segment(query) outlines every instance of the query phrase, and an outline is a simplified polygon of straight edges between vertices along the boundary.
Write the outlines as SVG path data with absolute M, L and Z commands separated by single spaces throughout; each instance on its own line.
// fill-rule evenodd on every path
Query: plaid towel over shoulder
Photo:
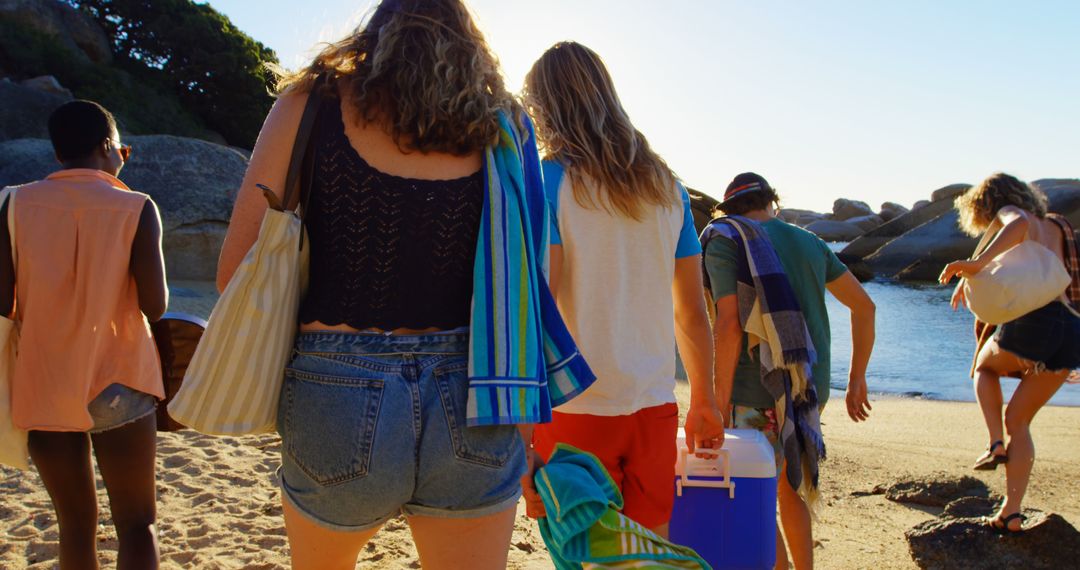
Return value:
M 786 474 L 789 482 L 810 505 L 814 504 L 817 494 L 820 461 L 825 458 L 825 448 L 820 426 L 819 403 L 812 377 L 812 367 L 817 357 L 800 305 L 773 245 L 762 227 L 757 222 L 741 216 L 728 216 L 712 221 L 701 234 L 703 250 L 715 237 L 723 237 L 735 242 L 739 254 L 736 272 L 738 305 L 740 322 L 749 339 L 749 349 L 760 344 L 761 383 L 776 403 L 781 445 L 787 465 Z

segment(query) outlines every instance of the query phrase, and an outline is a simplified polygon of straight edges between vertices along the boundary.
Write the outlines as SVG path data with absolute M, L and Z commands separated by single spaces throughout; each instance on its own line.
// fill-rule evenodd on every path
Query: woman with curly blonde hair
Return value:
M 971 259 L 949 263 L 941 274 L 940 281 L 947 284 L 954 276 L 962 277 L 952 297 L 953 308 L 964 302 L 963 279 L 977 274 L 996 257 L 1027 240 L 1041 244 L 1062 260 L 1072 277 L 1072 282 L 1059 298 L 1038 309 L 1000 326 L 994 334 L 981 334 L 975 361 L 975 392 L 988 429 L 990 442 L 986 451 L 974 464 L 976 470 L 991 470 L 1005 463 L 1007 486 L 1006 497 L 996 515 L 987 523 L 997 531 L 1021 532 L 1023 522 L 1021 505 L 1030 477 L 1034 459 L 1034 447 L 1029 426 L 1037 412 L 1060 388 L 1072 370 L 1080 366 L 1080 272 L 1077 249 L 1073 229 L 1064 218 L 1047 212 L 1047 198 L 1042 192 L 1008 174 L 996 173 L 955 200 L 962 227 L 969 235 L 976 236 L 988 232 L 996 233 L 986 248 Z M 1002 415 L 1003 398 L 1000 385 L 1000 376 L 1015 376 L 1022 379 Z
M 354 34 L 325 48 L 308 67 L 281 80 L 279 98 L 263 126 L 233 212 L 218 268 L 218 283 L 223 289 L 256 239 L 267 203 L 254 187 L 262 184 L 281 198 L 293 145 L 309 97 L 320 97 L 307 154 L 301 208 L 310 248 L 309 286 L 299 308 L 299 330 L 292 360 L 286 367 L 277 423 L 282 439 L 281 491 L 293 566 L 298 569 L 354 568 L 361 549 L 385 522 L 402 512 L 408 520 L 424 568 L 504 569 L 522 483 L 529 487 L 531 424 L 550 420 L 550 406 L 577 392 L 545 395 L 548 375 L 576 373 L 571 382 L 588 383 L 589 373 L 542 288 L 547 234 L 531 232 L 545 216 L 538 157 L 529 122 L 503 85 L 498 63 L 461 0 L 383 0 Z M 549 373 L 544 358 L 560 358 L 571 366 Z

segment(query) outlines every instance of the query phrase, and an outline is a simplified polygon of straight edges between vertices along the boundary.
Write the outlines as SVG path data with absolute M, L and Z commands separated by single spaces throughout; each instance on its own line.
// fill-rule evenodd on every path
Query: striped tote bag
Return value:
M 0 464 L 25 470 L 29 468 L 28 455 L 28 431 L 17 428 L 13 423 L 11 389 L 18 343 L 18 326 L 15 321 L 4 316 L 0 316 Z M 11 244 L 12 261 L 15 262 L 14 200 L 16 192 L 14 188 L 7 187 L 0 191 L 0 209 L 6 201 L 8 205 L 8 228 Z
M 308 98 L 295 141 L 288 172 L 284 200 L 280 201 L 270 189 L 260 186 L 269 204 L 256 241 L 243 260 L 213 310 L 178 391 L 168 406 L 168 414 L 179 423 L 204 433 L 222 435 L 243 435 L 275 431 L 279 394 L 298 327 L 298 307 L 308 277 L 309 245 L 299 211 L 287 210 L 293 196 L 303 197 L 301 171 L 308 167 L 308 144 L 319 103 L 321 82 L 317 82 Z
M 274 430 L 283 375 L 297 331 L 297 315 L 302 283 L 306 276 L 309 253 L 300 217 L 294 212 L 276 208 L 276 198 L 271 193 L 272 206 L 267 209 L 257 240 L 244 259 L 216 305 L 178 391 L 168 406 L 169 415 L 182 424 L 207 434 L 238 435 L 270 432 Z

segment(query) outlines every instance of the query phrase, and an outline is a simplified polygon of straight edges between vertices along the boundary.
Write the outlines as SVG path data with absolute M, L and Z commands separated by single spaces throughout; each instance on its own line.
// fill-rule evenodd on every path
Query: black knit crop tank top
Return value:
M 346 136 L 339 98 L 327 97 L 320 108 L 312 134 L 310 190 L 305 218 L 311 248 L 308 292 L 300 307 L 300 323 L 346 324 L 357 329 L 437 328 L 444 330 L 469 325 L 473 282 L 473 269 L 484 196 L 483 170 L 462 178 L 447 180 L 428 180 L 405 178 L 384 173 L 369 165 L 354 149 Z

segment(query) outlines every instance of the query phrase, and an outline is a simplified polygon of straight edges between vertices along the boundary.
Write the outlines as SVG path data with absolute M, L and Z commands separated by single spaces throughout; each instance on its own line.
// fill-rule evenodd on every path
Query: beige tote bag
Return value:
M 6 465 L 24 470 L 29 468 L 27 438 L 27 431 L 14 427 L 11 406 L 11 390 L 17 350 L 18 330 L 16 322 L 0 315 L 0 464 Z M 4 188 L 0 193 L 0 209 L 6 201 L 8 205 L 8 228 L 11 239 L 12 260 L 15 260 L 13 199 L 15 195 L 15 188 Z
M 300 195 L 301 175 L 319 98 L 315 88 L 310 95 L 298 130 L 287 178 L 284 204 L 266 187 L 261 187 L 269 204 L 256 241 L 245 257 L 214 308 L 199 344 L 189 364 L 180 388 L 168 406 L 169 415 L 182 424 L 207 434 L 236 435 L 266 433 L 274 430 L 283 375 L 298 328 L 298 306 L 307 280 L 309 248 L 299 212 L 286 210 L 292 196 Z
M 993 325 L 1004 324 L 1042 307 L 1062 296 L 1071 282 L 1071 277 L 1060 258 L 1040 243 L 1030 240 L 1026 240 L 1000 254 L 975 275 L 965 279 L 963 286 L 968 308 L 978 320 Z M 995 235 L 988 231 L 979 244 L 973 257 L 986 248 Z

